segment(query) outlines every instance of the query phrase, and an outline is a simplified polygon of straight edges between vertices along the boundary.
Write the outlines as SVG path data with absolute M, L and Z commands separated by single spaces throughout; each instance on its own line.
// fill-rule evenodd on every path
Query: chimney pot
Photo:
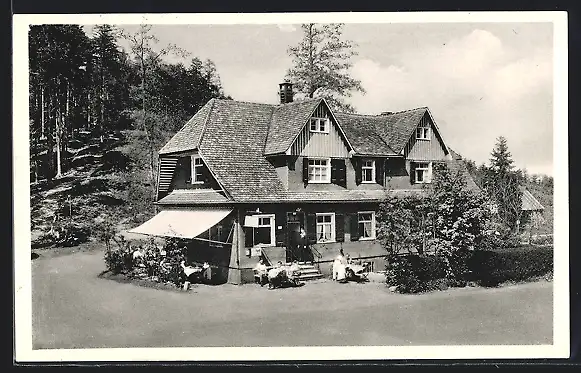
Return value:
M 293 84 L 288 81 L 279 84 L 279 89 L 280 103 L 283 104 L 293 102 Z

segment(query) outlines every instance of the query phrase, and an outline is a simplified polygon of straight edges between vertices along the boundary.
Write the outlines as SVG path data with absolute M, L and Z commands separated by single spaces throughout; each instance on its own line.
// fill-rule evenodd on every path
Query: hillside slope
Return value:
M 81 241 L 95 239 L 99 225 L 109 221 L 118 232 L 135 225 L 151 216 L 153 212 L 151 201 L 151 186 L 148 182 L 147 174 L 136 153 L 139 147 L 131 144 L 127 137 L 134 137 L 135 133 L 125 132 L 110 135 L 104 138 L 103 143 L 89 136 L 77 138 L 69 147 L 70 156 L 67 171 L 59 178 L 31 183 L 31 231 L 33 248 L 59 246 L 59 242 L 54 242 L 54 232 L 65 226 L 77 232 Z

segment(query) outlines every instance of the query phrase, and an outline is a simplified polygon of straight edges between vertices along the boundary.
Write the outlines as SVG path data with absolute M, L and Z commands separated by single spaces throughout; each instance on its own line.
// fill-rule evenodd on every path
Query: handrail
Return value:
M 313 245 L 309 245 L 311 251 L 317 259 L 316 262 L 317 267 L 319 270 L 320 272 L 320 258 L 321 260 L 323 256 L 322 255 Z
M 269 266 L 272 266 L 273 264 L 269 257 L 268 256 L 265 250 L 264 251 L 262 247 L 260 247 L 260 251 L 262 256 L 264 256 L 265 260 L 267 261 Z

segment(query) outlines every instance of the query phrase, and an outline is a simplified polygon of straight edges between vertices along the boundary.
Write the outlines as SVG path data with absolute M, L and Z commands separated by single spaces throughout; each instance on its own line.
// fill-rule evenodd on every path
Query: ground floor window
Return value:
M 376 235 L 375 230 L 375 212 L 358 212 L 358 227 L 359 239 L 375 239 Z
M 317 213 L 316 216 L 316 223 L 317 241 L 318 243 L 335 241 L 335 213 Z
M 253 246 L 259 245 L 268 246 L 275 246 L 275 217 L 273 213 L 268 215 L 255 215 L 256 221 L 256 225 L 252 228 L 252 232 L 253 238 L 252 240 Z
M 431 181 L 431 162 L 416 162 L 415 165 L 415 178 L 414 178 L 416 183 L 430 183 Z

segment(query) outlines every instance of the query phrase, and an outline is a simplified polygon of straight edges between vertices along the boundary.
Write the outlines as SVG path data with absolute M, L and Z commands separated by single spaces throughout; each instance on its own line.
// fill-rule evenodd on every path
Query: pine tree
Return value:
M 356 45 L 351 41 L 341 40 L 343 24 L 330 24 L 320 25 L 311 23 L 302 25 L 303 38 L 298 45 L 289 48 L 288 53 L 293 59 L 293 65 L 287 72 L 287 78 L 293 82 L 297 90 L 305 97 L 324 97 L 334 109 L 344 111 L 353 112 L 354 108 L 343 100 L 352 95 L 352 91 L 365 92 L 360 81 L 351 77 L 349 71 L 352 66 L 351 57 L 358 53 L 354 50 Z
M 495 173 L 500 174 L 505 174 L 511 171 L 514 167 L 511 153 L 508 151 L 508 147 L 506 138 L 502 136 L 497 138 L 497 142 L 491 154 L 490 162 L 491 164 L 491 168 Z

